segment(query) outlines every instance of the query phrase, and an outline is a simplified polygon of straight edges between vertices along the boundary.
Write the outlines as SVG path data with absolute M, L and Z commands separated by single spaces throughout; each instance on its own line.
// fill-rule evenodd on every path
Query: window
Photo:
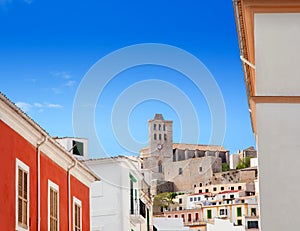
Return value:
M 201 199 L 201 197 L 198 197 L 198 201 L 202 200 Z
M 179 204 L 182 204 L 182 198 L 179 198 Z
M 238 186 L 238 190 L 242 190 L 242 186 Z
M 82 212 L 81 201 L 79 200 L 75 197 L 73 197 L 73 211 L 74 227 L 74 231 L 82 231 Z
M 202 193 L 202 190 L 197 191 L 200 193 Z
M 188 214 L 188 220 L 190 223 L 192 219 L 192 215 L 190 214 Z
M 202 172 L 202 167 L 199 167 L 199 172 Z
M 154 135 L 154 140 L 158 139 L 157 138 L 157 135 L 155 133 Z
M 183 218 L 183 222 L 185 222 L 185 215 L 183 214 L 180 216 Z
M 167 130 L 164 128 L 166 128 L 164 123 L 163 126 L 163 131 Z
M 57 185 L 49 180 L 48 181 L 48 230 L 51 231 L 58 231 L 59 229 L 59 196 L 58 185 Z
M 220 209 L 220 215 L 227 215 L 227 209 Z
M 83 150 L 83 142 L 81 142 L 73 140 L 72 146 L 73 148 L 73 154 L 76 155 L 82 156 L 84 155 Z
M 159 134 L 159 140 L 161 140 L 161 134 Z
M 233 199 L 234 197 L 233 193 L 231 196 L 230 194 L 230 198 Z
M 202 187 L 202 183 L 199 183 L 199 187 Z
M 168 135 L 164 134 L 164 140 L 167 140 L 167 136 Z
M 161 124 L 159 124 L 159 129 L 157 130 L 161 130 Z
M 156 130 L 156 124 L 154 124 L 154 130 Z
M 248 221 L 247 224 L 247 228 L 250 229 L 258 229 L 258 221 Z
M 209 191 L 209 189 L 205 189 L 205 192 L 208 193 Z
M 225 190 L 224 189 L 223 185 L 221 188 L 221 191 Z
M 212 210 L 208 209 L 210 210 L 207 210 L 207 219 L 212 219 Z
M 196 188 L 196 185 L 194 185 L 194 188 Z
M 192 196 L 190 199 L 190 202 L 194 201 L 193 200 Z
M 21 230 L 27 230 L 29 227 L 29 167 L 21 161 L 17 159 L 16 160 L 16 212 L 16 227 Z
M 134 212 L 135 209 L 134 206 L 135 208 L 134 203 L 136 198 L 135 195 L 134 183 L 138 182 L 137 181 L 135 177 L 131 174 L 129 174 L 130 180 L 130 214 L 134 214 L 135 210 Z
M 231 187 L 231 190 L 234 190 L 234 187 Z
M 240 217 L 242 216 L 242 212 L 241 207 L 238 207 L 237 210 L 237 216 Z
M 214 186 L 213 191 L 217 191 L 217 188 L 215 187 Z
M 178 215 L 176 213 L 175 218 L 178 218 Z
M 251 208 L 251 216 L 256 216 L 256 208 Z
M 180 205 L 179 210 L 182 210 L 182 207 Z
M 179 168 L 179 175 L 183 174 L 182 173 L 182 168 Z
M 242 221 L 243 220 L 239 219 L 237 221 L 237 226 L 241 226 L 242 225 Z
M 199 219 L 199 213 L 195 213 L 195 221 L 198 221 Z
M 194 201 L 198 200 L 197 199 L 197 197 L 194 197 Z
M 161 159 L 158 163 L 158 172 L 161 173 L 163 172 L 162 166 L 162 162 Z
M 140 215 L 144 217 L 145 219 L 146 217 L 146 205 L 142 202 L 144 201 L 139 200 L 140 204 Z

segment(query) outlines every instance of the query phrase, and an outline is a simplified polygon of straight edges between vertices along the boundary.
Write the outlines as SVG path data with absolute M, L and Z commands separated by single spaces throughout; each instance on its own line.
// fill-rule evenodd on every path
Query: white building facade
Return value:
M 257 142 L 260 198 L 261 229 L 275 231 L 299 229 L 298 209 L 300 205 L 298 193 L 299 189 L 298 179 L 300 172 L 299 138 L 300 134 L 300 89 L 299 66 L 300 60 L 299 56 L 300 46 L 300 1 L 294 0 L 235 0 L 234 4 L 238 35 L 249 104 L 249 108 L 253 131 Z M 277 199 L 282 197 L 282 201 Z
M 139 162 L 129 158 L 128 157 L 117 157 L 98 159 L 93 159 L 85 161 L 86 165 L 99 176 L 103 177 L 103 181 L 92 184 L 91 191 L 91 231 L 97 231 L 115 230 L 126 231 L 152 231 L 152 214 L 150 197 L 148 193 L 149 186 L 143 181 L 143 177 L 139 171 Z

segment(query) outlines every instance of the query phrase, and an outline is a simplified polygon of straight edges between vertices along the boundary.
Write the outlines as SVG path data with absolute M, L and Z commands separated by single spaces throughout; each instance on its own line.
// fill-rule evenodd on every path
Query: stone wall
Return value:
M 213 156 L 206 156 L 208 157 L 197 158 L 193 158 L 186 160 L 167 163 L 163 163 L 164 172 L 164 176 L 166 181 L 172 181 L 174 184 L 174 191 L 193 191 L 194 187 L 196 187 L 201 182 L 205 182 L 212 178 L 213 173 L 220 172 L 222 171 L 222 162 L 221 158 Z

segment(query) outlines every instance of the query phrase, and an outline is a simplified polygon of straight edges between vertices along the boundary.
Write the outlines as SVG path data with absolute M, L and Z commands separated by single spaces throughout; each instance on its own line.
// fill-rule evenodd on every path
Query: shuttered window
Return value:
M 75 231 L 81 231 L 81 218 L 80 220 L 81 214 L 81 207 L 77 204 L 75 204 Z
M 74 204 L 73 210 L 74 224 L 74 231 L 82 231 L 82 210 L 81 201 L 74 197 L 73 196 Z
M 50 231 L 58 231 L 58 193 L 54 188 L 50 187 L 49 205 L 50 207 L 49 217 L 50 221 Z
M 28 188 L 28 172 L 23 169 L 20 167 L 18 167 L 18 222 L 19 226 L 20 226 L 24 228 L 28 228 L 28 195 L 29 197 Z

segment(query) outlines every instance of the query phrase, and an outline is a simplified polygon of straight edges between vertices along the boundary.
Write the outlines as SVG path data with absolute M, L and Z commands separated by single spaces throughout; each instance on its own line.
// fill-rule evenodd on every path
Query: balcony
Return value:
M 184 225 L 187 226 L 206 226 L 206 221 L 203 219 L 195 219 L 188 221 L 189 220 L 184 221 Z
M 135 224 L 140 224 L 145 222 L 146 216 L 146 207 L 144 203 L 140 200 L 139 199 L 139 203 L 135 203 L 135 205 L 130 211 L 130 220 Z
M 138 212 L 140 211 L 131 211 L 130 216 L 130 221 L 134 224 L 138 224 L 145 223 L 145 218 Z

